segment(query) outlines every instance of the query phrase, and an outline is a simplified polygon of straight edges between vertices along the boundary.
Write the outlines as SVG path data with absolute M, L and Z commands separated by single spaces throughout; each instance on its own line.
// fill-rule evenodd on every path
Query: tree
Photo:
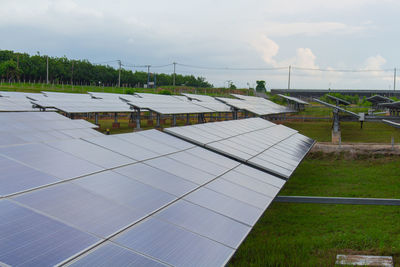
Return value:
M 261 81 L 256 81 L 256 91 L 259 92 L 265 92 L 266 90 L 265 81 L 259 80 Z
M 8 80 L 17 79 L 19 79 L 20 78 L 21 70 L 17 67 L 17 63 L 15 61 L 11 60 L 8 60 L 1 63 L 0 64 L 0 72 L 2 76 Z

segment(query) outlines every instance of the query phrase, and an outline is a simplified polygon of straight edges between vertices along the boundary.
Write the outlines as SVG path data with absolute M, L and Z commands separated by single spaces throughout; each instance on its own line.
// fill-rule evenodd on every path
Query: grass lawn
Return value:
M 380 122 L 364 122 L 363 129 L 360 129 L 360 123 L 356 122 L 341 122 L 341 130 L 342 142 L 357 143 L 391 143 L 391 137 L 394 136 L 396 144 L 400 142 L 400 130 Z M 332 122 L 328 121 L 313 121 L 297 122 L 287 121 L 282 124 L 288 127 L 298 130 L 302 134 L 321 142 L 331 142 L 331 130 Z
M 329 205 L 320 204 L 273 203 L 260 219 L 244 242 L 239 248 L 229 264 L 233 266 L 334 266 L 336 254 L 361 254 L 394 256 L 396 266 L 400 266 L 400 208 L 396 206 Z M 391 157 L 372 158 L 368 157 L 351 160 L 341 156 L 310 154 L 299 167 L 282 191 L 281 195 L 345 196 L 352 197 L 395 197 L 400 198 L 400 159 Z
M 368 254 L 394 256 L 396 266 L 400 266 L 400 208 L 389 206 L 365 206 L 277 203 L 273 203 L 265 213 L 239 248 L 230 262 L 230 266 L 334 266 L 336 254 Z
M 317 104 L 311 103 L 311 105 L 306 106 L 305 110 L 302 111 L 295 115 L 293 116 L 299 116 L 320 117 L 332 117 L 332 108 L 331 108 Z M 369 108 L 370 107 L 362 107 L 350 106 L 344 108 L 355 113 L 361 113 L 359 112 L 367 113 Z
M 336 156 L 328 154 L 316 153 L 312 153 L 302 162 L 279 195 L 327 196 L 340 197 L 356 197 L 379 198 L 396 198 L 400 199 L 400 158 L 397 156 L 379 156 L 377 159 L 370 156 L 359 156 L 359 158 L 350 158 L 340 155 Z

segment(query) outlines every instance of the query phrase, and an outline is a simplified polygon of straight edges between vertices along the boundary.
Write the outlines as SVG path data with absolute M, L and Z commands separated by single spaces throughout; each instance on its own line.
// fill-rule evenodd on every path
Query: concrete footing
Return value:
M 340 131 L 336 132 L 332 131 L 332 143 L 335 144 L 339 144 L 341 141 L 341 133 Z

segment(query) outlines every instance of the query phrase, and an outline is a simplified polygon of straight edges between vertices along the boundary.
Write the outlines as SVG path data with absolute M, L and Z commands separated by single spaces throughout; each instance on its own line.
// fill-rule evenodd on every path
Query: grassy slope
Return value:
M 230 262 L 231 266 L 334 266 L 336 254 L 347 254 L 354 253 L 384 255 L 394 255 L 396 266 L 400 266 L 400 208 L 387 206 L 330 205 L 310 204 L 273 203 L 255 226 Z M 400 198 L 399 174 L 400 158 L 364 158 L 352 160 L 330 156 L 324 158 L 310 157 L 305 160 L 285 187 L 281 194 L 290 195 L 309 195 L 367 197 L 395 197 Z

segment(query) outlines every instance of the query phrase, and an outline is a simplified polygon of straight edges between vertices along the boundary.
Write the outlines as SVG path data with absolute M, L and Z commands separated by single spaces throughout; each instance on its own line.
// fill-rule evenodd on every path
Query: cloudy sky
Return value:
M 201 75 L 216 86 L 226 85 L 228 80 L 241 87 L 251 86 L 259 79 L 265 80 L 270 88 L 286 88 L 288 81 L 288 65 L 293 66 L 291 88 L 370 88 L 393 89 L 393 68 L 400 67 L 399 17 L 400 1 L 382 0 L 267 0 L 203 0 L 199 1 L 185 0 L 151 0 L 145 1 L 129 0 L 0 0 L 0 48 L 33 54 L 37 52 L 54 56 L 65 56 L 76 59 L 87 59 L 94 63 L 120 59 L 127 65 L 162 65 L 174 62 L 206 68 L 196 68 L 178 65 L 177 73 Z M 260 68 L 265 70 L 229 70 L 211 69 L 220 67 L 241 68 Z M 169 66 L 164 68 L 153 68 L 152 71 L 170 73 L 173 67 Z M 363 72 L 333 72 L 337 70 L 366 70 Z M 302 70 L 298 68 L 322 69 L 326 71 Z M 282 70 L 268 70 L 264 68 L 282 68 Z

